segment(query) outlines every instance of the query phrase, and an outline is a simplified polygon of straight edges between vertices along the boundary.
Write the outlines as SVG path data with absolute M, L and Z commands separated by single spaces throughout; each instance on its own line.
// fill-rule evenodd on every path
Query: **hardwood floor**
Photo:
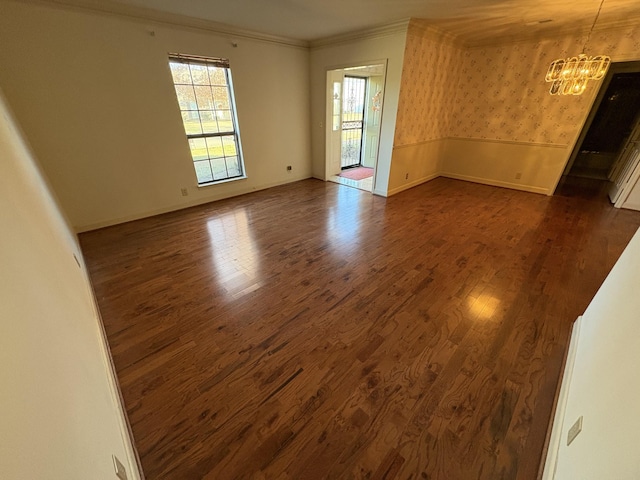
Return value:
M 333 183 L 309 180 L 80 235 L 138 447 L 147 479 L 317 479 L 321 478 L 416 479 L 535 479 L 537 474 L 571 323 L 582 313 L 640 223 L 640 212 L 613 209 L 606 201 L 591 201 L 577 197 L 549 197 L 440 178 L 387 199 Z

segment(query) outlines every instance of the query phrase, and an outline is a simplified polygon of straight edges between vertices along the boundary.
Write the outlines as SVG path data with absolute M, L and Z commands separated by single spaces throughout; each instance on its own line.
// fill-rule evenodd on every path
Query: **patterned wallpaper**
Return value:
M 448 42 L 421 27 L 419 21 L 411 19 L 407 35 L 395 135 L 394 146 L 418 143 L 448 136 L 449 126 L 453 112 L 454 100 L 450 86 L 455 80 L 460 64 L 457 60 L 463 53 Z
M 410 29 L 407 40 L 395 140 L 395 146 L 422 142 L 442 137 L 476 138 L 519 142 L 569 145 L 578 133 L 599 84 L 591 82 L 583 96 L 552 96 L 548 94 L 549 85 L 543 79 L 551 60 L 580 53 L 585 39 L 570 36 L 498 46 L 468 48 L 461 52 L 455 47 L 430 40 L 424 35 L 412 34 Z M 605 53 L 611 56 L 613 62 L 640 59 L 640 25 L 594 33 L 588 48 L 588 54 Z

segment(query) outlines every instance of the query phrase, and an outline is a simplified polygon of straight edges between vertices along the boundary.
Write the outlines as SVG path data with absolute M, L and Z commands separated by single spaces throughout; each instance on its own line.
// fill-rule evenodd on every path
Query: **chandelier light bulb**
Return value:
M 552 84 L 549 91 L 551 95 L 581 95 L 586 89 L 587 84 L 589 80 L 597 81 L 604 77 L 610 65 L 611 61 L 610 57 L 605 55 L 588 56 L 582 52 L 580 55 L 564 59 L 557 59 L 551 63 L 545 77 L 545 81 Z M 585 51 L 603 5 L 604 0 L 602 0 L 587 39 L 583 48 L 583 52 Z

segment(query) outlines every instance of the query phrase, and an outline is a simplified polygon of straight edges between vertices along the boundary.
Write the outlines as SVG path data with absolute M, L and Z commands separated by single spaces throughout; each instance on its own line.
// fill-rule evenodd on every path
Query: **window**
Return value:
M 217 182 L 245 177 L 233 95 L 233 91 L 228 59 L 205 58 L 174 54 L 170 54 L 169 62 L 183 123 L 199 185 L 213 184 Z

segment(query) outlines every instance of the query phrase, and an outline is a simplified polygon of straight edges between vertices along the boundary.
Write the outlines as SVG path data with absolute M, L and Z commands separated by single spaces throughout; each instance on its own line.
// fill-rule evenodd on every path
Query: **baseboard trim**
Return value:
M 308 179 L 313 177 L 310 175 L 281 182 L 276 182 L 253 187 L 249 190 L 237 193 L 203 198 L 181 204 L 129 215 L 122 217 L 81 226 L 74 226 L 72 230 L 77 234 L 141 219 L 150 217 L 197 206 L 217 201 L 248 194 L 270 188 Z
M 547 448 L 546 457 L 543 465 L 542 474 L 538 477 L 542 480 L 553 480 L 555 476 L 559 451 L 562 440 L 562 430 L 570 386 L 574 368 L 583 317 L 580 315 L 574 323 L 562 376 L 560 380 L 561 385 L 555 406 L 555 411 L 552 416 L 553 422 Z
M 82 269 L 85 280 L 90 285 L 90 292 L 93 302 L 95 319 L 98 324 L 98 335 L 100 338 L 101 352 L 106 363 L 106 370 L 113 401 L 118 411 L 118 417 L 121 436 L 127 459 L 128 469 L 133 479 L 144 480 L 146 479 L 132 429 L 114 362 L 93 284 L 84 260 L 84 256 L 80 255 L 82 265 Z
M 413 181 L 396 188 L 392 189 L 387 192 L 387 196 L 391 196 L 419 185 L 425 183 L 438 177 L 442 174 L 437 172 L 430 175 Z
M 483 184 L 493 186 L 506 188 L 540 194 L 549 195 L 549 189 L 545 188 L 513 183 L 478 177 L 464 175 L 448 172 L 442 172 L 439 176 L 460 180 Z

